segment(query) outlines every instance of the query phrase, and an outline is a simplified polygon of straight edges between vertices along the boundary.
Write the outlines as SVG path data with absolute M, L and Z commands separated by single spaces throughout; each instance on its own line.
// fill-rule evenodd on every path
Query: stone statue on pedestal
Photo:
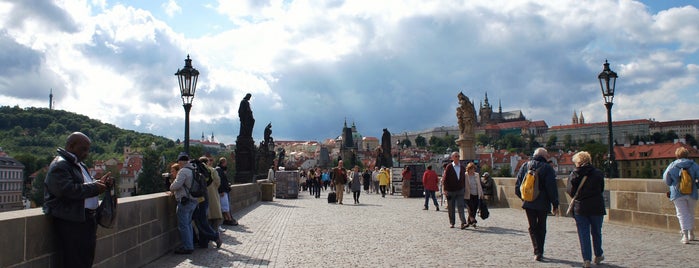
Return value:
M 255 165 L 256 153 L 252 132 L 255 120 L 253 116 L 249 101 L 251 97 L 251 93 L 248 93 L 241 102 L 238 111 L 240 122 L 240 131 L 236 141 L 235 158 L 236 170 L 234 180 L 235 183 L 249 183 L 253 182 L 254 174 L 256 170 Z
M 459 137 L 456 141 L 460 151 L 461 160 L 474 160 L 476 156 L 475 151 L 475 135 L 476 113 L 473 103 L 461 92 L 457 95 L 459 103 L 459 106 L 456 110 L 456 114 L 458 122 L 458 126 L 460 131 Z

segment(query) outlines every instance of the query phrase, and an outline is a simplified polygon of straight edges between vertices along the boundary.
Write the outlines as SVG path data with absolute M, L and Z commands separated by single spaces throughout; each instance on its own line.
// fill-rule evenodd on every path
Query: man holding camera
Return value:
M 170 186 L 170 190 L 174 193 L 177 203 L 176 213 L 178 222 L 178 230 L 180 234 L 183 245 L 174 251 L 175 254 L 190 254 L 194 251 L 192 225 L 192 216 L 198 204 L 197 200 L 191 196 L 186 188 L 191 188 L 193 180 L 193 172 L 194 166 L 189 161 L 189 156 L 185 153 L 180 153 L 177 160 L 179 165 L 181 168 L 172 184 Z M 191 168 L 184 168 L 189 166 Z

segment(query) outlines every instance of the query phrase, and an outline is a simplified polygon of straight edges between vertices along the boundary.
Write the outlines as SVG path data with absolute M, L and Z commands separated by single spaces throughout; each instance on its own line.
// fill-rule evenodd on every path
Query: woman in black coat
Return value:
M 592 246 L 594 250 L 594 263 L 598 264 L 604 259 L 602 247 L 602 228 L 603 218 L 606 213 L 605 208 L 603 195 L 604 189 L 604 174 L 598 169 L 591 165 L 591 157 L 588 152 L 582 151 L 575 154 L 572 160 L 576 167 L 572 172 L 568 180 L 567 190 L 568 196 L 575 197 L 573 213 L 576 222 L 583 260 L 583 267 L 590 267 L 592 258 L 590 238 L 592 236 Z

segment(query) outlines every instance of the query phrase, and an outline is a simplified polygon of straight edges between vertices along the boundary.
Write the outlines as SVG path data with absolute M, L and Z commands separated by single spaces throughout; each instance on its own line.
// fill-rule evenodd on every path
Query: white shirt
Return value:
M 461 166 L 457 164 L 455 163 L 457 162 L 452 162 L 453 167 L 457 175 L 457 181 L 460 180 L 460 175 L 459 177 Z
M 85 198 L 84 203 L 85 208 L 88 209 L 93 209 L 93 210 L 97 208 L 99 204 L 99 200 L 97 195 L 93 197 Z M 90 175 L 85 168 L 81 165 L 79 165 L 81 169 L 83 177 L 83 180 L 85 184 L 94 182 L 93 178 Z

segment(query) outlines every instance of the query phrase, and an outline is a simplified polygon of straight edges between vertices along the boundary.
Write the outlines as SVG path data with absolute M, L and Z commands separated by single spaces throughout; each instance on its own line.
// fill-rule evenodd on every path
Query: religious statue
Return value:
M 264 141 L 267 145 L 268 144 L 274 139 L 271 136 L 272 132 L 271 128 L 272 128 L 271 122 L 265 127 L 264 132 Z
M 252 132 L 255 121 L 250 105 L 249 101 L 251 97 L 251 93 L 248 93 L 241 102 L 239 108 L 238 112 L 241 124 L 239 136 L 244 137 L 252 137 Z
M 461 91 L 457 96 L 459 100 L 459 107 L 457 108 L 456 117 L 457 115 L 459 129 L 461 134 L 468 133 L 472 133 L 475 122 L 475 109 L 473 105 L 469 100 L 468 97 L 463 94 Z
M 381 150 L 383 154 L 382 157 L 382 165 L 386 167 L 392 167 L 392 159 L 391 148 L 392 144 L 391 139 L 391 133 L 385 128 L 384 127 L 383 131 L 381 143 Z

